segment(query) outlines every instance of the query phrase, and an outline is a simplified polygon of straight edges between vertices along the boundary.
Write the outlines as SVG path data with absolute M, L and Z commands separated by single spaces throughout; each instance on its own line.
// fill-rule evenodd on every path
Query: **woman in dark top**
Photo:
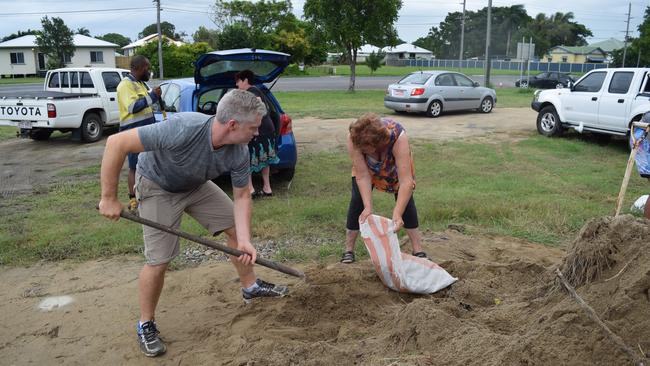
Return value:
M 256 192 L 251 179 L 249 186 L 251 193 L 253 197 L 266 196 L 273 196 L 270 184 L 270 165 L 277 164 L 279 159 L 276 153 L 275 134 L 275 130 L 274 125 L 267 110 L 267 114 L 263 116 L 261 125 L 258 130 L 258 136 L 255 136 L 249 143 L 251 173 L 256 173 L 261 172 L 263 182 L 263 186 L 261 192 Z M 235 74 L 235 79 L 238 89 L 246 90 L 254 94 L 263 101 L 262 91 L 256 87 L 252 85 L 255 77 L 254 73 L 249 70 L 244 70 Z

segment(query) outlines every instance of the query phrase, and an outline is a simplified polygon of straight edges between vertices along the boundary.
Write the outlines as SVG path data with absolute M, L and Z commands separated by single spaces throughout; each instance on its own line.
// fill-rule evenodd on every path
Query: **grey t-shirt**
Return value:
M 172 114 L 167 121 L 138 128 L 138 135 L 146 151 L 139 155 L 137 167 L 137 172 L 156 183 L 165 190 L 174 193 L 191 191 L 206 182 L 226 173 L 230 173 L 233 186 L 239 188 L 247 186 L 250 174 L 249 150 L 246 144 L 236 145 L 226 145 L 214 150 L 212 145 L 211 128 L 213 123 L 218 123 L 215 119 L 202 113 L 190 112 Z

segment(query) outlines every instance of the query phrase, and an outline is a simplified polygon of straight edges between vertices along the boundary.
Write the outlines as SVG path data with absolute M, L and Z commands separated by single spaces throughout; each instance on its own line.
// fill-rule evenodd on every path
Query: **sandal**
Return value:
M 251 193 L 251 198 L 253 199 L 257 199 L 261 197 L 262 197 L 262 192 L 260 191 L 255 191 Z
M 340 262 L 344 264 L 349 264 L 355 262 L 355 257 L 354 252 L 350 251 L 345 251 Z
M 427 258 L 427 254 L 425 252 L 421 251 L 419 252 L 413 252 L 412 255 L 419 258 L 423 258 L 425 259 Z
M 269 192 L 269 193 L 262 191 L 261 190 L 260 194 L 265 197 L 270 197 L 274 195 L 273 192 Z

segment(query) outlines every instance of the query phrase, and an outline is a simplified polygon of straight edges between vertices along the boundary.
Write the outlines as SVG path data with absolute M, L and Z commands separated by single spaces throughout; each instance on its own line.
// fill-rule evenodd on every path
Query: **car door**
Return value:
M 632 99 L 628 94 L 635 91 L 630 90 L 631 85 L 634 78 L 634 71 L 615 71 L 612 75 L 607 88 L 602 93 L 599 105 L 598 116 L 598 122 L 601 128 L 618 131 L 627 131 L 627 117 L 630 107 Z
M 475 87 L 474 82 L 470 79 L 464 75 L 460 74 L 453 74 L 458 88 L 459 88 L 460 99 L 458 109 L 472 109 L 479 108 L 481 100 L 481 93 L 479 89 Z
M 444 110 L 454 110 L 459 109 L 459 101 L 458 101 L 461 97 L 459 90 L 456 86 L 455 80 L 451 73 L 444 73 L 437 76 L 435 80 L 434 94 L 440 94 L 443 98 L 443 106 Z
M 562 97 L 562 112 L 565 122 L 576 124 L 582 123 L 585 125 L 595 127 L 598 125 L 598 117 L 599 99 L 602 93 L 602 87 L 607 77 L 607 71 L 598 71 L 587 74 L 575 84 L 573 88 Z
M 119 109 L 117 99 L 117 87 L 122 79 L 120 74 L 115 71 L 106 71 L 101 73 L 101 75 L 104 85 L 106 93 L 106 97 L 102 97 L 105 109 L 107 116 L 107 123 L 113 123 L 119 120 Z

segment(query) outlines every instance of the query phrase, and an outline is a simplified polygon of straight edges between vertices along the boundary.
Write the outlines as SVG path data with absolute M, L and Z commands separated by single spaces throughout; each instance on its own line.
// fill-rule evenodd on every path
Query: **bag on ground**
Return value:
M 457 280 L 437 264 L 426 259 L 413 256 L 400 251 L 397 235 L 393 232 L 394 228 L 392 220 L 372 214 L 365 222 L 360 225 L 360 232 L 377 273 L 385 286 L 396 291 L 423 294 L 430 294 L 438 291 L 452 284 Z
M 635 157 L 635 161 L 637 169 L 641 177 L 646 178 L 650 178 L 650 143 L 647 138 L 643 138 L 645 130 L 639 127 L 633 127 L 633 135 L 636 140 L 643 139 L 641 142 Z M 630 146 L 633 147 L 632 136 L 630 136 Z

